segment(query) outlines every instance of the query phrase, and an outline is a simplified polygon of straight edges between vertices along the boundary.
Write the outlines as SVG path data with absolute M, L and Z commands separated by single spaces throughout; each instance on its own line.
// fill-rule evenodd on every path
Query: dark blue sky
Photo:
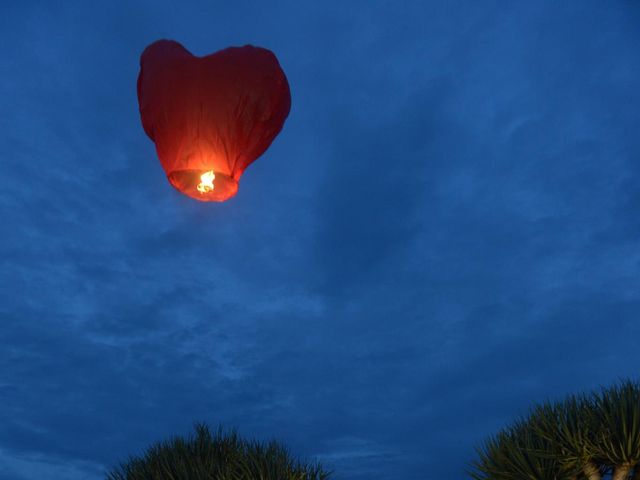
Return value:
M 109 466 L 169 434 L 188 432 L 196 419 L 237 427 L 243 435 L 284 440 L 296 454 L 318 459 L 336 471 L 336 480 L 459 480 L 473 455 L 473 446 L 534 403 L 637 375 L 640 301 L 640 4 L 634 1 L 303 2 L 263 2 L 4 2 L 0 8 L 0 435 L 0 480 L 98 480 Z M 175 192 L 165 179 L 152 145 L 140 126 L 135 88 L 139 56 L 146 45 L 159 38 L 174 38 L 200 56 L 230 45 L 255 44 L 274 50 L 288 76 L 294 103 L 285 127 L 268 152 L 245 172 L 237 196 L 225 204 L 201 204 Z

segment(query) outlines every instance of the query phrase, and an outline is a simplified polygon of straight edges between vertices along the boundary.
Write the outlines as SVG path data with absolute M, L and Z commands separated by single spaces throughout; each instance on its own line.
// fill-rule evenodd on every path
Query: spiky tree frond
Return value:
M 582 395 L 570 396 L 561 402 L 545 403 L 535 407 L 527 418 L 520 420 L 483 444 L 478 450 L 478 460 L 472 463 L 473 467 L 472 477 L 481 480 L 531 479 L 538 478 L 550 479 L 567 477 L 576 479 L 599 480 L 605 475 L 611 475 L 611 480 L 627 480 L 633 472 L 633 480 L 640 480 L 640 383 L 631 381 L 625 381 L 588 396 Z
M 476 450 L 478 459 L 471 462 L 472 469 L 469 473 L 471 477 L 477 480 L 504 480 L 508 474 L 508 463 L 505 445 L 509 440 L 506 432 L 499 432 L 497 435 L 490 437 L 484 441 Z
M 194 435 L 186 439 L 178 437 L 151 445 L 143 455 L 133 457 L 112 471 L 107 476 L 107 480 L 287 480 L 327 480 L 330 474 L 317 464 L 306 464 L 293 459 L 286 448 L 275 442 L 265 444 L 241 439 L 235 431 L 224 433 L 221 429 L 214 435 L 205 424 L 198 424 Z
M 602 431 L 595 444 L 598 455 L 604 458 L 606 462 L 613 467 L 613 480 L 626 479 L 633 467 L 640 462 L 640 386 L 637 382 L 625 381 L 603 390 L 594 396 L 595 410 L 597 421 L 602 426 Z
M 534 413 L 527 418 L 516 423 L 512 429 L 515 440 L 511 446 L 510 458 L 514 469 L 518 474 L 516 478 L 555 480 L 566 480 L 573 479 L 577 472 L 573 465 L 569 465 L 563 461 L 565 452 L 559 449 L 558 446 L 539 434 L 539 424 L 541 419 Z
M 553 451 L 554 445 L 547 439 L 539 435 L 534 425 L 538 419 L 534 417 L 529 417 L 502 431 L 497 435 L 484 442 L 477 450 L 479 459 L 472 463 L 473 470 L 469 473 L 475 480 L 511 480 L 515 479 L 530 480 L 570 480 L 576 478 L 576 472 L 568 468 L 559 461 L 557 453 Z
M 602 462 L 597 457 L 595 443 L 601 432 L 601 427 L 597 421 L 593 402 L 591 397 L 571 395 L 562 402 L 546 403 L 535 408 L 532 415 L 537 419 L 534 426 L 538 434 L 547 440 L 553 445 L 550 451 L 558 460 L 566 470 L 582 474 L 590 480 L 597 480 L 601 478 L 602 472 L 599 466 Z

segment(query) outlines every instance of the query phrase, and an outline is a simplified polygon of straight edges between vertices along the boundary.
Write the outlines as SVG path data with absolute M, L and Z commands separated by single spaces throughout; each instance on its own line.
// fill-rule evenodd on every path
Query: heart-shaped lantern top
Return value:
M 242 172 L 266 150 L 282 128 L 290 109 L 290 91 L 286 77 L 273 53 L 267 49 L 251 46 L 231 47 L 203 57 L 194 56 L 176 41 L 161 40 L 148 46 L 142 53 L 137 88 L 140 113 L 144 130 L 155 143 L 157 154 L 171 184 L 182 193 L 200 201 L 224 201 L 236 194 Z

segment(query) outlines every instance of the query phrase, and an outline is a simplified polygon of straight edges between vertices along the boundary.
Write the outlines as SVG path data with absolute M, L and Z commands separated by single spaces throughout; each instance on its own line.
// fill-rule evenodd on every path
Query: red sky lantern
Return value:
M 148 46 L 142 54 L 137 85 L 138 100 L 143 128 L 156 145 L 157 154 L 171 184 L 182 193 L 201 201 L 225 201 L 236 194 L 239 180 L 244 170 L 266 150 L 282 128 L 290 109 L 290 91 L 286 77 L 273 53 L 267 49 L 251 46 L 231 47 L 203 57 L 194 56 L 176 41 L 161 40 Z

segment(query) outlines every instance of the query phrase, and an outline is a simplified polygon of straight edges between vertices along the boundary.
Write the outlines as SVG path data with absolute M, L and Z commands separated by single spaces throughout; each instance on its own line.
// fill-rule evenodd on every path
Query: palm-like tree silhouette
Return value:
M 542 404 L 534 407 L 528 416 L 515 422 L 484 442 L 477 450 L 478 456 L 472 463 L 471 477 L 477 480 L 510 480 L 517 479 L 540 480 L 600 480 L 606 475 L 611 475 L 612 480 L 640 480 L 640 383 L 625 381 L 589 395 L 573 395 L 560 402 Z
M 127 461 L 107 474 L 107 480 L 323 480 L 329 479 L 329 475 L 319 464 L 307 464 L 294 460 L 283 446 L 275 442 L 263 444 L 258 442 L 241 439 L 236 432 L 225 433 L 220 430 L 214 435 L 205 424 L 197 424 L 195 434 L 187 439 L 176 437 L 170 440 L 154 444 L 141 456 L 132 457 Z
M 601 434 L 597 440 L 595 452 L 613 466 L 613 480 L 622 480 L 628 478 L 630 471 L 635 468 L 634 477 L 640 478 L 640 421 L 640 385 L 628 381 L 612 388 L 604 390 L 594 398 L 596 419 L 601 428 Z

